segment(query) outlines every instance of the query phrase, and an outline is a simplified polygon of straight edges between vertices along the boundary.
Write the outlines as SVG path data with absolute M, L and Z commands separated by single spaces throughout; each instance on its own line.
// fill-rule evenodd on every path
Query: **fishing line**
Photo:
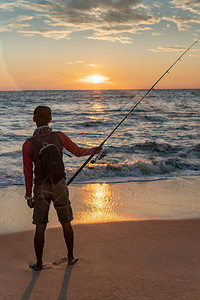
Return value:
M 195 45 L 200 39 L 199 37 L 198 39 L 187 48 L 176 60 L 161 76 L 152 86 L 144 95 L 131 109 L 128 113 L 118 124 L 105 139 L 99 146 L 103 146 L 105 143 L 113 134 L 118 128 L 126 119 L 133 111 L 153 89 L 160 81 L 165 75 L 169 73 L 169 72 L 178 61 Z M 67 186 L 72 182 L 81 171 L 89 162 L 93 157 L 96 154 L 92 154 L 83 164 L 69 180 L 67 183 Z

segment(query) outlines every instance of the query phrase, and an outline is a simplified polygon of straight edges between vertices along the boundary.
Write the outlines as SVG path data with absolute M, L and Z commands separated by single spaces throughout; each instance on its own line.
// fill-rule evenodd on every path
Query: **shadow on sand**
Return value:
M 61 288 L 60 293 L 57 300 L 63 300 L 67 299 L 67 295 L 68 287 L 69 283 L 72 270 L 73 266 L 74 265 L 67 265 L 64 276 L 63 281 L 62 287 Z
M 28 300 L 31 294 L 35 284 L 40 274 L 40 272 L 35 272 L 37 271 L 32 270 L 32 278 L 28 286 L 25 291 L 20 300 Z
M 74 265 L 67 265 L 64 275 L 62 286 L 58 297 L 57 299 L 60 300 L 65 300 L 67 299 L 67 295 L 68 287 L 72 270 L 73 266 Z M 32 278 L 24 293 L 20 299 L 21 300 L 28 300 L 30 297 L 35 284 L 40 274 L 40 272 L 35 272 L 37 271 L 32 270 Z

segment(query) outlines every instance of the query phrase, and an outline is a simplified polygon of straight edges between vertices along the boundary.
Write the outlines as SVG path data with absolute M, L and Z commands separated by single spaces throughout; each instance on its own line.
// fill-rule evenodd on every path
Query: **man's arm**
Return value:
M 63 144 L 64 148 L 73 154 L 78 157 L 83 156 L 95 154 L 99 153 L 102 148 L 100 145 L 100 147 L 90 148 L 84 148 L 80 147 L 73 142 L 69 137 L 62 132 L 57 132 L 57 133 L 61 139 Z
M 27 197 L 31 197 L 32 196 L 32 192 L 33 174 L 33 164 L 32 159 L 30 153 L 30 145 L 31 145 L 30 141 L 27 140 L 23 145 L 22 151 L 23 155 L 23 168 L 25 179 L 26 195 Z M 26 201 L 30 202 L 29 200 Z

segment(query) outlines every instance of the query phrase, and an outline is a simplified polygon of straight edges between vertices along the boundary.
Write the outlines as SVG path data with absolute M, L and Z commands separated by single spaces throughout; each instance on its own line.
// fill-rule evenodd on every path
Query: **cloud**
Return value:
M 9 24 L 6 24 L 5 26 L 5 30 L 3 31 L 10 31 L 14 29 L 19 29 L 29 27 L 31 26 L 31 24 L 27 22 L 30 21 L 35 18 L 33 16 L 25 15 L 18 15 L 20 16 L 13 17 L 9 19 Z M 5 25 L 5 21 L 3 21 L 4 23 Z M 0 8 L 1 10 L 1 5 Z M 27 23 L 24 23 L 25 22 Z
M 189 11 L 195 14 L 200 15 L 200 1 L 198 0 L 172 0 L 171 3 L 173 6 L 184 11 Z
M 132 38 L 118 35 L 114 36 L 116 35 L 102 34 L 104 33 L 100 34 L 96 33 L 92 36 L 85 37 L 88 39 L 99 40 L 106 41 L 119 42 L 125 44 L 132 44 Z
M 63 63 L 70 65 L 79 64 L 86 64 L 84 63 L 86 62 L 82 61 L 76 60 L 78 61 L 67 61 Z M 94 64 L 90 63 L 92 64 L 88 64 L 86 65 L 92 68 L 95 68 L 99 66 L 100 65 Z
M 171 19 L 172 22 L 176 24 L 179 31 L 185 31 L 189 29 L 190 27 L 191 29 L 191 25 L 188 25 L 192 23 L 195 24 L 199 24 L 200 22 L 200 18 L 198 17 L 179 16 L 173 16 Z
M 187 31 L 191 29 L 192 27 L 193 32 L 197 32 L 197 29 L 192 25 L 200 23 L 200 17 L 199 19 L 200 11 L 200 1 L 198 0 L 172 0 L 169 2 L 172 6 L 172 11 L 171 15 L 162 17 L 162 20 L 168 21 L 168 22 L 176 24 L 177 26 L 178 31 Z M 168 27 L 170 26 L 169 23 L 165 26 Z M 174 12 L 176 13 L 174 16 Z
M 35 29 L 31 30 L 19 30 L 20 33 L 22 33 L 27 36 L 31 36 L 36 35 L 38 34 L 48 38 L 52 38 L 58 40 L 65 38 L 65 39 L 69 39 L 69 36 L 70 32 L 66 30 L 61 30 L 43 29 L 33 30 Z
M 96 40 L 117 41 L 123 43 L 132 43 L 132 38 L 126 35 L 138 33 L 144 30 L 148 30 L 154 24 L 159 23 L 160 19 L 151 12 L 151 7 L 146 5 L 140 0 L 83 0 L 49 0 L 37 1 L 17 0 L 17 1 L 0 5 L 0 9 L 5 10 L 13 10 L 18 9 L 34 13 L 38 20 L 37 24 L 32 24 L 33 28 L 32 32 L 24 31 L 18 31 L 23 34 L 40 34 L 46 37 L 57 38 L 55 39 L 67 38 L 74 32 L 87 31 L 87 38 Z M 22 22 L 28 20 L 28 16 L 22 16 L 17 18 Z M 52 30 L 52 28 L 56 28 L 58 30 Z M 43 27 L 42 23 L 47 25 Z
M 146 30 L 152 30 L 153 26 L 161 21 L 167 21 L 166 27 L 170 26 L 168 22 L 176 24 L 179 31 L 188 31 L 193 24 L 200 24 L 200 4 L 200 0 L 171 0 L 166 4 L 162 4 L 158 2 L 152 2 L 151 6 L 144 4 L 142 0 L 43 0 L 39 1 L 18 0 L 7 3 L 0 4 L 0 11 L 16 12 L 16 19 L 11 21 L 7 25 L 24 35 L 34 35 L 38 34 L 55 39 L 69 39 L 72 33 L 85 31 L 85 38 L 95 40 L 99 40 L 124 43 L 129 44 L 133 43 L 133 35 L 141 33 Z M 32 32 L 19 30 L 24 26 L 17 26 L 16 24 L 30 21 Z M 166 5 L 170 8 L 171 3 L 172 12 L 169 13 L 166 9 Z M 161 35 L 161 32 L 153 32 L 152 35 Z M 176 15 L 172 16 L 175 7 L 176 9 Z M 37 22 L 32 22 L 32 19 L 37 19 Z M 15 23 L 15 27 L 10 25 Z M 20 16 L 17 15 L 20 10 Z
M 20 16 L 17 18 L 18 22 L 29 21 L 33 19 L 35 17 L 31 16 L 21 15 L 23 16 Z
M 98 65 L 96 64 L 90 64 L 87 66 L 94 68 L 98 67 Z
M 173 46 L 175 47 L 160 46 L 156 49 L 149 49 L 149 51 L 154 52 L 174 52 L 185 51 L 186 49 L 185 47 Z
M 163 34 L 159 32 L 158 32 L 153 32 L 152 35 L 155 36 L 159 36 Z
M 194 53 L 188 55 L 191 57 L 200 57 L 200 50 L 199 53 Z
M 11 29 L 2 27 L 0 27 L 0 34 L 2 32 L 6 32 L 11 31 Z
M 68 61 L 64 63 L 71 65 L 74 64 L 83 64 L 86 62 L 78 60 L 76 61 Z
M 14 8 L 16 3 L 15 2 L 11 2 L 9 3 L 4 3 L 0 4 L 0 10 L 5 11 L 12 11 L 13 10 L 13 6 Z
M 180 51 L 182 52 L 186 50 L 187 48 L 180 46 L 169 47 L 165 46 L 160 46 L 156 49 L 149 49 L 149 51 L 154 52 L 180 52 Z M 193 56 L 197 54 L 199 52 L 200 54 L 200 49 L 190 49 L 190 52 L 195 52 L 195 54 Z M 192 56 L 192 54 L 189 55 Z
M 9 28 L 13 29 L 17 29 L 22 28 L 30 27 L 30 24 L 26 23 L 22 24 L 13 23 L 6 26 Z

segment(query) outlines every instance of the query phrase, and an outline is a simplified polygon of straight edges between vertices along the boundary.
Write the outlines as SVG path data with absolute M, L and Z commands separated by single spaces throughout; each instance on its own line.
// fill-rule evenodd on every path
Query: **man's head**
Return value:
M 37 126 L 38 127 L 42 126 L 47 125 L 51 122 L 52 118 L 51 113 L 51 109 L 47 106 L 38 106 L 34 111 L 33 121 L 36 122 Z

